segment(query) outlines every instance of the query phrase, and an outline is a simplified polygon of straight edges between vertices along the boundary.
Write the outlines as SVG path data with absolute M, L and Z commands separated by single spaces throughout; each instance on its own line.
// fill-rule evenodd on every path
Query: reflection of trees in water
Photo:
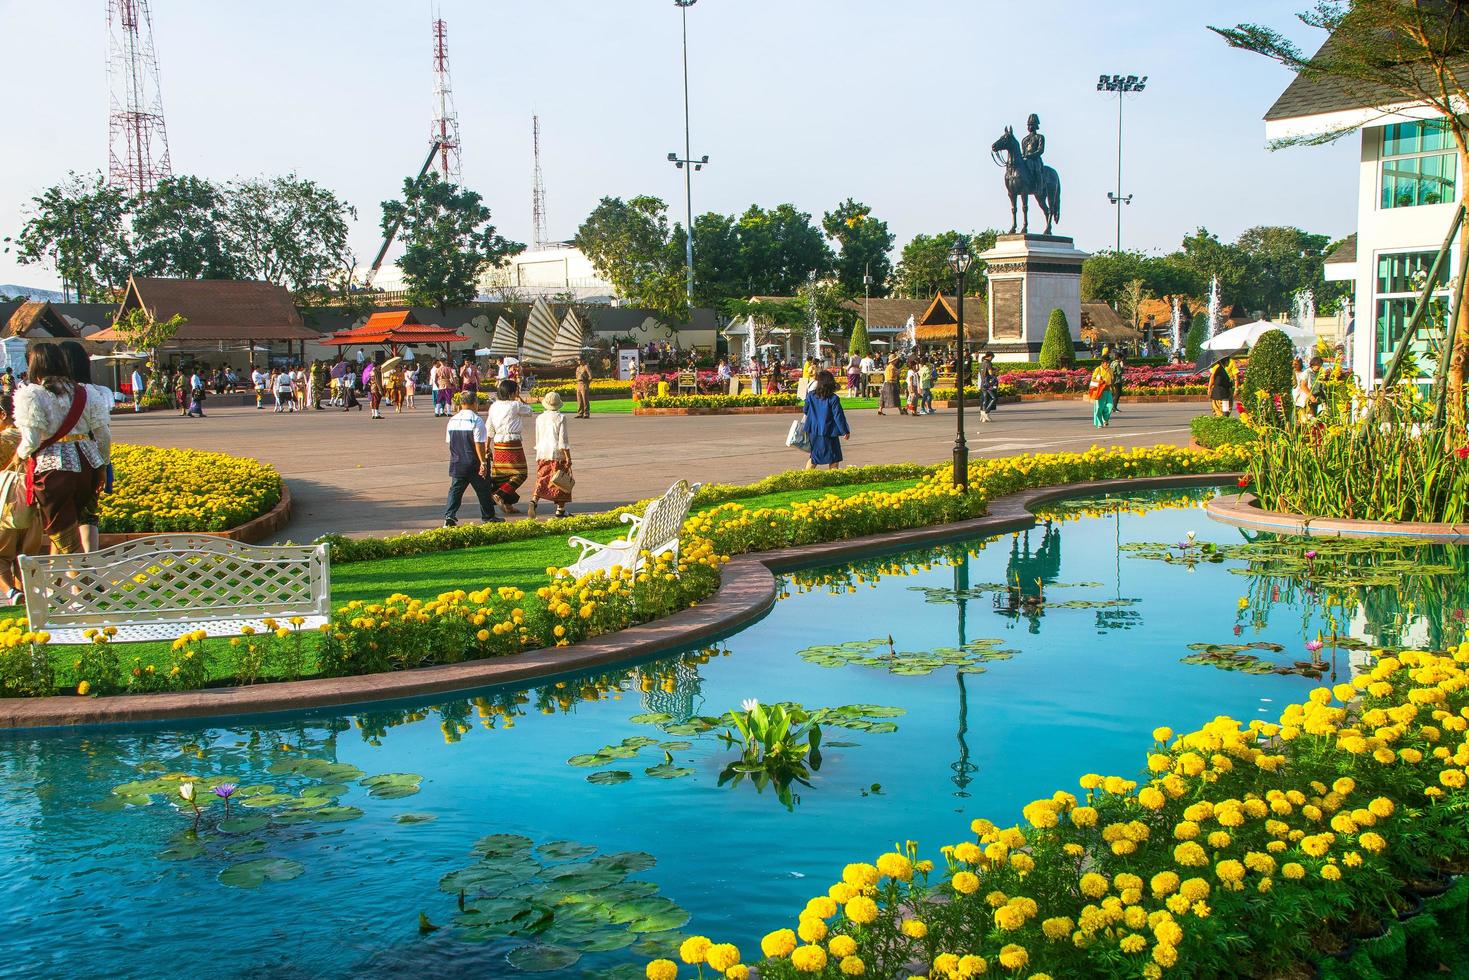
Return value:
M 701 691 L 702 680 L 697 669 L 700 663 L 659 661 L 660 671 L 648 672 L 643 667 L 638 670 L 642 704 L 648 711 L 666 714 L 672 717 L 676 723 L 686 722 L 700 712 L 704 702 Z M 700 662 L 707 663 L 707 657 Z
M 1241 619 L 1258 628 L 1267 624 L 1272 613 L 1280 608 L 1299 608 L 1303 631 L 1309 631 L 1312 618 L 1319 610 L 1329 633 L 1343 634 L 1355 624 L 1373 644 L 1384 646 L 1422 645 L 1441 650 L 1465 638 L 1465 609 L 1469 604 L 1469 556 L 1463 546 L 1340 539 L 1261 538 L 1242 545 L 1227 546 L 1221 550 L 1227 558 L 1245 560 L 1245 567 L 1232 570 L 1251 578 Z
M 1043 595 L 1043 584 L 1051 584 L 1056 581 L 1060 571 L 1061 559 L 1061 538 L 1059 526 L 1048 521 L 1040 530 L 1038 545 L 1032 551 L 1031 542 L 1031 530 L 1027 530 L 1012 538 L 1012 548 L 1007 564 L 1006 581 L 1020 590 L 1020 594 L 1039 597 Z

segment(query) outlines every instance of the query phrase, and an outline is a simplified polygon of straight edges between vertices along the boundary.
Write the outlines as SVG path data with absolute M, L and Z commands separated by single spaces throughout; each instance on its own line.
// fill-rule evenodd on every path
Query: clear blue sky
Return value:
M 1319 41 L 1289 16 L 1308 0 L 1052 0 L 1050 4 L 957 0 L 701 0 L 689 11 L 693 152 L 712 162 L 695 180 L 695 213 L 790 201 L 818 216 L 849 195 L 868 203 L 904 243 L 915 233 L 1008 224 L 1008 205 L 987 148 L 1006 123 L 1019 129 L 1037 111 L 1064 188 L 1062 231 L 1087 250 L 1112 246 L 1116 100 L 1094 90 L 1099 72 L 1148 74 L 1149 88 L 1126 107 L 1124 191 L 1137 195 L 1123 217 L 1123 246 L 1168 251 L 1200 223 L 1229 239 L 1254 224 L 1293 224 L 1337 237 L 1355 227 L 1356 140 L 1322 148 L 1266 151 L 1261 117 L 1290 75 L 1262 58 L 1228 49 L 1205 25 L 1253 19 L 1288 27 L 1310 44 Z M 364 264 L 376 250 L 380 206 L 422 162 L 432 113 L 429 0 L 259 0 L 246 4 L 151 0 L 174 171 L 219 179 L 294 171 L 333 188 L 360 210 L 351 243 Z M 671 0 L 442 0 L 462 134 L 464 181 L 484 195 L 503 234 L 524 242 L 531 238 L 531 115 L 540 113 L 551 238 L 568 238 L 602 195 L 655 194 L 683 213 L 683 180 L 665 157 L 683 141 L 678 12 Z M 0 159 L 0 237 L 18 232 L 27 199 L 66 172 L 105 168 L 107 159 L 106 0 L 0 0 L 0 35 L 10 40 L 0 67 L 8 150 Z M 0 281 L 53 287 L 55 274 L 0 253 Z

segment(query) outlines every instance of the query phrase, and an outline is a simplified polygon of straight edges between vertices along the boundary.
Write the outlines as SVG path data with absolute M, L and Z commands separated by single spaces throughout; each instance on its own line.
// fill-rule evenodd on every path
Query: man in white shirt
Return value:
M 454 527 L 457 523 L 457 516 L 466 488 L 473 488 L 479 503 L 481 518 L 484 522 L 495 522 L 501 520 L 495 513 L 495 500 L 488 481 L 489 463 L 488 428 L 485 419 L 477 414 L 477 395 L 471 391 L 463 391 L 457 396 L 456 402 L 461 408 L 448 421 L 445 440 L 449 450 L 449 467 L 450 483 L 444 518 L 444 527 Z
M 131 388 L 131 394 L 133 401 L 135 413 L 141 411 L 141 399 L 144 392 L 144 380 L 142 372 L 139 367 L 135 367 L 132 372 L 130 380 Z
M 256 404 L 257 410 L 264 408 L 264 400 L 267 389 L 268 376 L 257 367 L 252 370 L 251 378 L 256 394 Z

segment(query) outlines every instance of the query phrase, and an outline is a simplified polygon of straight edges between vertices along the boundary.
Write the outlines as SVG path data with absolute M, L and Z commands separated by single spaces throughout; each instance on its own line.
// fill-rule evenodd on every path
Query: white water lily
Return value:
M 192 801 L 194 797 L 194 789 L 195 787 L 193 782 L 182 782 L 178 789 L 179 795 L 186 801 Z
M 742 709 L 746 712 L 752 712 L 759 707 L 759 700 L 751 698 L 742 701 Z
M 1196 535 L 1195 531 L 1190 530 L 1186 532 L 1186 538 L 1191 542 L 1195 539 Z

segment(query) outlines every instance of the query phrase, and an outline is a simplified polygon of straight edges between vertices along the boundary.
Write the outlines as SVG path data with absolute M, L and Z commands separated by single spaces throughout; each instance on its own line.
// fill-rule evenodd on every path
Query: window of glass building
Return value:
M 1376 337 L 1375 354 L 1376 376 L 1381 379 L 1392 357 L 1405 337 L 1417 303 L 1417 298 L 1424 286 L 1437 253 L 1433 251 L 1379 254 L 1376 267 Z M 1433 293 L 1434 305 L 1428 313 L 1428 319 L 1418 332 L 1411 346 L 1404 376 L 1405 381 L 1417 374 L 1431 377 L 1436 367 L 1435 353 L 1440 346 L 1448 323 L 1450 301 L 1446 276 L 1441 269 Z M 1453 263 L 1445 262 L 1445 269 Z
M 1457 165 L 1454 144 L 1444 122 L 1439 119 L 1391 124 L 1384 127 L 1381 168 L 1381 209 L 1454 202 Z

